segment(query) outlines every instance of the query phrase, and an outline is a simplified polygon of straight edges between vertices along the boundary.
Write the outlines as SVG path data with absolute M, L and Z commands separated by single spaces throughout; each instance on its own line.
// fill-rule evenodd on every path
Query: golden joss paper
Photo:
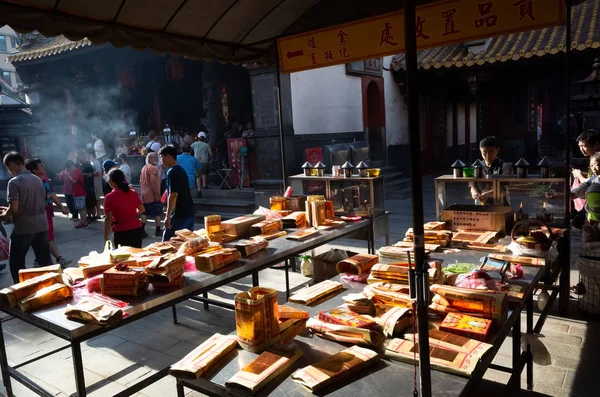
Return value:
M 25 312 L 33 311 L 54 303 L 58 302 L 64 299 L 71 298 L 72 294 L 71 288 L 63 284 L 57 283 L 41 289 L 24 299 L 18 302 L 18 305 L 21 310 Z
M 260 239 L 271 240 L 280 237 L 286 236 L 287 232 L 286 231 L 278 230 L 274 230 L 263 234 L 257 235 L 250 237 L 251 240 L 262 240 Z
M 332 294 L 343 289 L 342 283 L 329 280 L 325 280 L 308 288 L 301 290 L 294 294 L 289 298 L 289 302 L 298 303 L 309 305 L 328 295 Z
M 204 238 L 196 237 L 198 238 L 191 239 L 184 242 L 178 250 L 178 253 L 189 256 L 201 252 L 209 247 L 209 240 Z
M 383 345 L 385 338 L 381 327 L 365 328 L 361 328 L 352 326 L 328 323 L 315 318 L 309 318 L 306 327 L 321 337 L 339 342 L 357 344 L 369 347 L 377 347 Z
M 73 305 L 67 305 L 67 309 L 65 310 L 65 314 L 68 319 L 81 322 L 102 325 L 115 325 L 122 319 L 123 313 L 121 309 L 115 308 L 93 299 L 88 298 L 84 298 Z
M 339 273 L 348 273 L 358 275 L 367 274 L 371 269 L 377 262 L 378 257 L 375 255 L 363 254 L 359 254 L 343 260 L 337 263 L 336 268 Z
M 241 240 L 235 243 L 234 247 L 240 252 L 243 257 L 247 257 L 252 255 L 262 250 L 267 248 L 269 244 L 268 240 L 261 239 L 257 240 Z
M 25 281 L 0 290 L 0 299 L 2 303 L 10 307 L 14 307 L 19 301 L 27 297 L 44 288 L 57 283 L 62 283 L 62 276 L 57 273 L 46 273 L 46 274 L 29 279 Z
M 277 291 L 269 288 L 253 287 L 247 292 L 238 293 L 235 297 L 235 310 L 237 337 L 240 346 L 246 350 L 254 352 L 259 352 L 265 349 L 271 344 L 271 340 L 279 334 L 279 330 Z
M 323 360 L 294 372 L 291 377 L 294 381 L 314 392 L 326 386 L 376 363 L 379 359 L 379 355 L 374 351 L 356 346 L 353 346 Z
M 182 229 L 175 231 L 175 236 L 176 236 L 182 240 L 185 241 L 191 240 L 199 237 L 198 235 L 188 229 Z
M 209 240 L 212 241 L 218 241 L 216 242 L 222 241 L 223 233 L 221 223 L 221 215 L 210 215 L 205 217 L 205 230 Z
M 400 284 L 394 284 L 385 282 L 367 285 L 364 289 L 363 294 L 377 303 L 392 306 L 398 306 L 408 308 L 412 308 L 413 304 L 413 301 L 410 297 L 410 292 L 408 287 Z
M 250 228 L 250 236 L 262 235 L 267 234 L 274 231 L 278 231 L 282 230 L 283 226 L 282 222 L 279 218 L 275 220 L 266 220 L 253 224 Z
M 430 350 L 429 354 L 431 367 L 442 371 L 466 376 L 470 376 L 475 369 L 483 354 L 492 346 L 481 342 L 472 350 L 468 352 L 462 352 L 445 344 L 443 345 L 437 345 L 435 340 L 430 339 Z M 413 364 L 415 355 L 419 358 L 418 347 L 412 341 L 399 339 L 394 339 L 387 343 L 385 355 L 390 358 Z
M 396 332 L 403 332 L 410 324 L 410 316 L 412 312 L 411 309 L 395 306 L 390 308 L 389 308 L 375 318 L 375 322 L 379 325 L 383 327 L 383 332 L 386 337 L 390 337 Z
M 179 361 L 171 366 L 169 372 L 174 377 L 189 379 L 195 379 L 201 376 L 205 373 L 236 347 L 237 343 L 235 337 L 215 334 Z
M 195 256 L 195 263 L 197 270 L 204 272 L 213 272 L 238 260 L 241 258 L 240 252 L 233 248 L 223 248 L 223 249 L 201 254 Z
M 235 218 L 221 222 L 222 229 L 224 230 L 225 234 L 239 238 L 247 238 L 250 234 L 250 227 L 254 224 L 258 223 L 265 220 L 265 215 L 256 215 L 252 214 L 254 215 L 249 215 Z
M 229 386 L 240 387 L 249 391 L 254 392 L 260 389 L 273 379 L 285 371 L 296 361 L 302 356 L 301 350 L 295 348 L 292 350 L 271 350 L 263 352 L 249 364 L 227 381 L 225 385 Z
M 62 274 L 62 269 L 60 265 L 56 264 L 57 265 L 53 265 L 42 267 L 33 268 L 19 269 L 19 282 L 22 282 L 38 276 L 40 276 L 49 273 L 55 273 Z
M 437 308 L 436 311 L 442 311 L 444 306 L 450 308 L 449 312 L 460 311 L 468 314 L 493 320 L 500 324 L 506 319 L 507 311 L 506 293 L 497 291 L 486 291 L 435 284 L 430 287 L 431 292 L 436 293 L 439 297 L 434 296 L 433 303 L 442 306 Z

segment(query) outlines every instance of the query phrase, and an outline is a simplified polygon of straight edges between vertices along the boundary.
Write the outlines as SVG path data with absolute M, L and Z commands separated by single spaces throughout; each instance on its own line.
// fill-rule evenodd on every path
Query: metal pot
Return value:
M 317 171 L 317 176 L 319 177 L 323 177 L 324 175 L 324 171 L 326 171 L 322 168 L 318 168 Z
M 484 169 L 479 167 L 475 168 L 474 169 L 474 177 L 477 178 L 484 178 Z
M 543 178 L 550 178 L 550 167 L 540 167 L 540 177 Z
M 359 169 L 359 177 L 368 177 L 368 170 L 366 169 Z
M 345 168 L 344 170 L 343 168 L 344 177 L 347 178 L 351 178 L 352 176 L 352 168 Z

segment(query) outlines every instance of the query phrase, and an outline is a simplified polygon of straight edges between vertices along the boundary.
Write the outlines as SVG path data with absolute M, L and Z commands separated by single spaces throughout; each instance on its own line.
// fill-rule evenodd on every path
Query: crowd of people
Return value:
M 146 225 L 149 218 L 155 222 L 154 237 L 162 237 L 164 242 L 174 236 L 175 231 L 186 228 L 193 231 L 195 211 L 191 190 L 206 185 L 206 175 L 201 172 L 207 168 L 208 158 L 211 154 L 206 139 L 206 133 L 200 132 L 198 142 L 183 146 L 180 151 L 172 145 L 163 146 L 151 136 L 145 150 L 146 162 L 140 173 L 140 195 L 131 184 L 132 170 L 125 155 L 120 155 L 117 160 L 107 159 L 102 140 L 93 135 L 94 143 L 84 156 L 80 153 L 71 154 L 57 177 L 63 184 L 66 206 L 61 201 L 54 191 L 43 161 L 37 158 L 26 160 L 20 153 L 10 152 L 3 159 L 4 165 L 13 177 L 8 183 L 7 194 L 8 207 L 0 207 L 0 222 L 11 221 L 14 227 L 10 236 L 9 265 L 13 280 L 18 283 L 18 271 L 25 267 L 25 257 L 31 247 L 35 253 L 34 267 L 51 265 L 53 256 L 57 264 L 68 266 L 71 262 L 60 254 L 54 238 L 54 204 L 66 216 L 77 222 L 76 229 L 87 228 L 91 222 L 104 218 L 104 240 L 109 240 L 111 232 L 114 246 L 142 247 L 142 239 L 147 238 Z M 160 226 L 164 214 L 164 229 Z

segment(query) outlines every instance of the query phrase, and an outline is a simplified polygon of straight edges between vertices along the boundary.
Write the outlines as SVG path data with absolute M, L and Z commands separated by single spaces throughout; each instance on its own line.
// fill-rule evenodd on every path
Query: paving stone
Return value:
M 154 350 L 132 342 L 126 342 L 115 347 L 112 351 L 114 355 L 152 369 L 155 370 L 160 370 L 171 365 L 178 360 L 174 357 Z
M 8 332 L 3 332 L 3 336 L 5 344 L 5 346 L 9 346 L 11 345 L 19 342 L 23 340 L 22 339 Z
M 119 337 L 128 340 L 155 350 L 161 351 L 177 343 L 179 341 L 172 338 L 164 338 L 166 337 L 155 330 L 161 325 L 157 324 L 153 329 L 142 329 L 135 327 L 129 327 L 126 329 L 118 329 L 112 332 L 113 336 L 115 334 Z
M 588 396 L 598 396 L 597 373 L 597 367 L 591 367 L 587 368 L 580 368 L 576 371 L 570 370 L 567 371 L 566 377 L 562 388 L 569 391 L 574 394 L 578 394 Z
M 557 368 L 552 366 L 544 366 L 544 367 L 534 364 L 533 371 L 533 377 L 534 385 L 539 382 L 542 382 L 548 385 L 558 388 L 562 387 L 566 374 L 567 370 L 561 368 Z M 524 369 L 521 375 L 521 380 L 524 388 L 526 384 L 526 369 Z
M 140 394 L 147 397 L 159 397 L 176 396 L 176 382 L 175 378 L 171 376 L 166 377 L 161 379 L 155 383 L 140 391 Z
M 36 327 L 27 323 L 17 320 L 12 327 L 8 328 L 6 331 L 14 336 L 15 336 L 24 340 L 34 341 L 39 344 L 49 340 L 55 338 L 55 336 Z
M 510 374 L 505 372 L 489 369 L 488 369 L 483 378 L 493 382 L 497 382 L 503 384 L 507 384 L 510 378 Z
M 579 366 L 580 360 L 561 356 L 556 356 L 558 357 L 554 357 L 552 361 L 552 365 L 556 367 L 561 368 L 572 370 L 577 370 L 578 366 Z
M 162 352 L 172 356 L 179 360 L 189 353 L 198 346 L 198 345 L 183 341 L 181 341 Z
M 576 327 L 572 326 L 571 328 L 570 326 L 569 334 L 571 335 L 578 336 L 584 338 L 586 338 L 588 332 L 587 328 L 583 327 Z
M 11 365 L 15 365 L 25 361 L 31 358 L 36 354 L 42 352 L 41 348 L 27 341 L 21 341 L 6 347 L 8 362 Z
M 562 344 L 577 347 L 582 347 L 582 338 L 579 336 L 549 332 L 542 331 L 540 336 L 540 340 L 545 344 L 554 343 L 558 344 Z
M 115 347 L 127 341 L 126 339 L 108 333 L 87 341 L 86 344 L 89 348 L 94 348 L 105 351 L 110 350 Z
M 510 368 L 512 367 L 512 357 L 510 356 L 505 355 L 501 354 L 497 354 L 493 360 L 493 364 L 494 364 Z
M 565 358 L 578 359 L 578 360 L 582 357 L 583 349 L 576 347 L 544 340 L 544 338 L 540 338 L 540 341 L 542 341 L 550 353 L 553 359 L 560 356 Z
M 137 364 L 135 360 L 128 359 L 117 356 L 111 352 L 105 351 L 98 349 L 92 348 L 83 353 L 83 361 L 84 367 L 104 377 L 110 377 L 120 373 L 127 374 L 135 368 Z

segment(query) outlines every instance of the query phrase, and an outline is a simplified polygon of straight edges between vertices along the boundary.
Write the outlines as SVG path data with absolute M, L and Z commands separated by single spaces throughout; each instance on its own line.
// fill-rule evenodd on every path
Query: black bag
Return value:
M 587 214 L 585 210 L 578 211 L 574 210 L 574 214 L 571 221 L 571 227 L 581 230 L 586 220 Z

